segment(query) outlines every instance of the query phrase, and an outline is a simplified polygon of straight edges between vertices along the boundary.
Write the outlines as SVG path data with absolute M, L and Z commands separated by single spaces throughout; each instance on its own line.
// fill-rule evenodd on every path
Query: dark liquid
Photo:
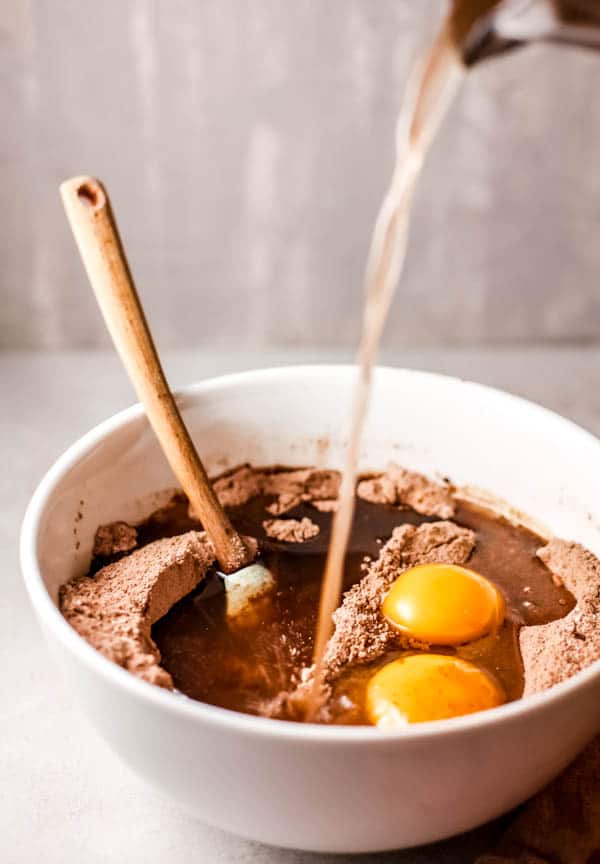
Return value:
M 239 531 L 260 538 L 264 564 L 276 575 L 277 589 L 275 593 L 254 603 L 255 618 L 245 625 L 229 623 L 225 614 L 225 595 L 221 580 L 214 573 L 156 624 L 151 632 L 162 656 L 162 664 L 171 674 L 177 688 L 191 698 L 246 713 L 260 714 L 264 703 L 298 683 L 301 669 L 310 665 L 321 581 L 330 533 L 331 515 L 301 504 L 285 517 L 309 516 L 321 529 L 318 537 L 300 544 L 276 542 L 265 537 L 262 525 L 270 499 L 258 498 L 229 513 Z M 523 689 L 523 671 L 518 646 L 518 630 L 522 625 L 541 624 L 563 616 L 575 605 L 572 596 L 563 588 L 555 585 L 547 568 L 534 555 L 544 541 L 532 533 L 470 506 L 460 505 L 454 521 L 477 532 L 477 545 L 467 565 L 498 585 L 505 598 L 508 616 L 499 632 L 456 649 L 439 649 L 442 653 L 456 654 L 491 672 L 499 680 L 509 701 L 519 698 Z M 361 565 L 365 555 L 375 558 L 397 524 L 433 521 L 414 512 L 358 500 L 344 574 L 345 589 L 361 578 Z M 333 723 L 365 724 L 363 701 L 365 684 L 374 667 L 398 655 L 392 651 L 371 666 L 350 669 L 335 687 Z M 141 543 L 199 527 L 187 517 L 185 500 L 139 527 Z

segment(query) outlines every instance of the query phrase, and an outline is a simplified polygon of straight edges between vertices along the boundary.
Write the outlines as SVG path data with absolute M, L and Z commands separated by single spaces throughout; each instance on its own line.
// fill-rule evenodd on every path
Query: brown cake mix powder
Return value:
M 207 537 L 187 511 L 187 500 L 181 495 L 136 528 L 121 522 L 99 528 L 91 574 L 63 586 L 60 605 L 69 622 L 104 655 L 146 680 L 239 710 L 300 719 L 299 704 L 310 677 L 310 650 L 320 578 L 340 479 L 336 472 L 311 469 L 254 469 L 246 464 L 215 480 L 215 489 L 239 531 L 258 538 L 266 562 L 289 594 L 263 605 L 264 633 L 220 633 L 224 598 L 222 584 L 213 574 L 214 555 Z M 541 549 L 538 537 L 453 500 L 451 487 L 436 484 L 412 472 L 392 466 L 383 474 L 366 476 L 357 487 L 357 513 L 347 565 L 346 594 L 334 617 L 335 630 L 326 651 L 326 694 L 339 702 L 346 686 L 351 695 L 377 664 L 400 650 L 428 647 L 393 632 L 380 613 L 380 604 L 392 581 L 407 567 L 428 562 L 466 564 L 493 579 L 508 599 L 509 621 L 492 645 L 489 637 L 459 649 L 458 653 L 500 676 L 509 698 L 519 698 L 524 687 L 516 640 L 519 631 L 525 671 L 525 693 L 535 692 L 566 678 L 600 655 L 597 633 L 599 562 L 578 545 L 553 540 Z M 212 696 L 208 680 L 196 689 L 186 686 L 173 659 L 178 633 L 184 631 L 201 659 L 213 650 L 224 669 L 228 655 L 239 653 L 236 674 L 249 685 L 241 702 L 228 701 L 226 675 L 216 683 Z M 257 686 L 253 650 L 260 641 L 264 650 L 264 681 Z M 337 719 L 326 711 L 321 718 L 327 722 L 365 722 L 361 714 L 351 709 Z M 199 634 L 198 611 L 215 619 Z M 513 572 L 527 573 L 516 594 Z M 269 662 L 279 677 L 275 687 Z M 554 586 L 546 567 L 555 575 Z
M 106 657 L 146 681 L 167 688 L 173 688 L 172 676 L 160 665 L 160 654 L 151 637 L 151 627 L 179 601 L 195 588 L 215 560 L 212 545 L 204 533 L 191 531 L 180 536 L 158 540 L 124 558 L 103 568 L 92 577 L 84 576 L 76 578 L 61 588 L 60 601 L 62 612 L 77 632 Z M 110 548 L 101 541 L 97 546 L 102 550 Z M 100 529 L 101 538 L 112 532 Z M 111 551 L 122 551 L 112 546 Z
M 357 496 L 373 503 L 406 506 L 421 514 L 448 519 L 454 515 L 456 507 L 450 487 L 433 483 L 426 477 L 391 463 L 385 473 L 364 478 L 357 484 Z
M 303 542 L 312 538 L 318 535 L 320 530 L 319 526 L 306 516 L 301 519 L 272 519 L 263 521 L 263 527 L 267 536 L 273 539 L 289 542 Z
M 99 556 L 108 557 L 116 554 L 133 550 L 137 544 L 137 531 L 135 527 L 121 521 L 99 527 L 96 533 L 93 548 L 93 556 Z
M 567 679 L 600 657 L 600 561 L 580 544 L 554 539 L 538 551 L 538 556 L 550 570 L 558 583 L 566 586 L 576 599 L 576 606 L 564 617 L 544 625 L 524 628 L 520 634 L 520 647 L 526 671 L 524 695 L 541 691 Z
M 340 479 L 338 472 L 311 468 L 292 470 L 284 470 L 276 468 L 254 469 L 246 464 L 223 475 L 214 482 L 214 488 L 223 507 L 239 507 L 259 496 L 272 496 L 274 500 L 267 506 L 268 512 L 274 515 L 280 515 L 292 509 L 302 502 L 310 501 L 315 502 L 337 498 Z

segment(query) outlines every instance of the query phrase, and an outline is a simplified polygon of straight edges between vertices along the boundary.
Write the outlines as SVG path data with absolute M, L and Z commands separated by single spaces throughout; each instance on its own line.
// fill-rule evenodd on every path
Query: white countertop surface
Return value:
M 64 448 L 92 426 L 133 401 L 131 389 L 112 352 L 0 353 L 0 438 L 1 468 L 0 557 L 4 590 L 0 594 L 0 666 L 3 672 L 0 704 L 0 860 L 5 864 L 72 864 L 114 864 L 206 862 L 217 864 L 316 864 L 322 860 L 422 864 L 468 864 L 500 833 L 502 822 L 486 826 L 466 836 L 423 849 L 362 857 L 313 855 L 270 848 L 248 842 L 207 827 L 155 793 L 117 759 L 78 711 L 51 661 L 24 591 L 18 565 L 17 542 L 21 519 L 28 500 L 43 473 Z M 501 387 L 539 402 L 600 434 L 600 348 L 417 350 L 383 356 L 391 364 L 441 371 Z M 266 354 L 186 352 L 166 354 L 165 366 L 173 386 L 221 373 L 262 366 L 349 359 L 344 353 L 281 350 Z

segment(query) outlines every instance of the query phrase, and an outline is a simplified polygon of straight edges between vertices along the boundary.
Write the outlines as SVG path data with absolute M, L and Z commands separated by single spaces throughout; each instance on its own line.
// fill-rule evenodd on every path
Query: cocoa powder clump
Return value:
M 567 679 L 600 657 L 600 561 L 580 544 L 559 539 L 553 539 L 536 553 L 559 583 L 564 584 L 577 600 L 575 607 L 564 617 L 546 624 L 522 628 L 520 635 L 520 645 L 525 673 L 524 695 L 539 692 Z
M 339 490 L 340 477 L 339 472 L 313 469 L 308 468 L 292 471 L 281 471 L 263 474 L 262 489 L 263 494 L 276 496 L 276 500 L 266 508 L 272 515 L 281 515 L 301 503 L 337 498 Z
M 312 539 L 319 534 L 320 530 L 319 526 L 306 516 L 300 520 L 294 519 L 278 519 L 264 520 L 263 527 L 267 536 L 280 541 L 299 543 Z
M 123 521 L 119 521 L 101 526 L 97 529 L 94 541 L 93 550 L 93 555 L 107 557 L 115 554 L 127 552 L 133 550 L 137 544 L 137 531 L 135 527 Z
M 260 494 L 262 490 L 261 483 L 262 475 L 249 465 L 241 465 L 213 481 L 213 488 L 220 502 L 223 507 L 232 507 L 241 506 Z
M 59 598 L 61 611 L 73 628 L 104 656 L 146 681 L 167 688 L 173 688 L 172 676 L 160 666 L 160 654 L 151 637 L 151 625 L 166 614 L 172 606 L 196 587 L 215 560 L 213 546 L 204 532 L 191 531 L 180 536 L 158 540 L 103 568 L 93 576 L 81 576 L 61 587 Z
M 275 516 L 281 515 L 303 502 L 313 502 L 330 499 L 336 499 L 339 491 L 340 474 L 336 471 L 308 468 L 291 470 L 266 468 L 255 469 L 248 465 L 242 465 L 214 480 L 213 486 L 221 504 L 226 507 L 241 506 L 259 495 L 271 496 L 275 499 L 267 508 L 270 513 Z
M 358 497 L 373 503 L 410 507 L 421 515 L 436 516 L 442 519 L 448 519 L 455 515 L 456 505 L 449 487 L 438 484 L 421 474 L 392 464 L 385 473 L 366 478 L 360 481 L 357 488 Z

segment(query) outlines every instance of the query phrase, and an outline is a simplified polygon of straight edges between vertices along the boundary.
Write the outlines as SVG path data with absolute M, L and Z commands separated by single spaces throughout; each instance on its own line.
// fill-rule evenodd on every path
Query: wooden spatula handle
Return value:
M 66 212 L 83 262 L 110 334 L 164 453 L 189 500 L 193 511 L 201 520 L 213 543 L 220 565 L 228 573 L 248 563 L 250 552 L 221 507 L 183 421 L 167 382 L 133 282 L 106 190 L 97 179 L 83 176 L 70 179 L 61 184 L 60 190 Z

